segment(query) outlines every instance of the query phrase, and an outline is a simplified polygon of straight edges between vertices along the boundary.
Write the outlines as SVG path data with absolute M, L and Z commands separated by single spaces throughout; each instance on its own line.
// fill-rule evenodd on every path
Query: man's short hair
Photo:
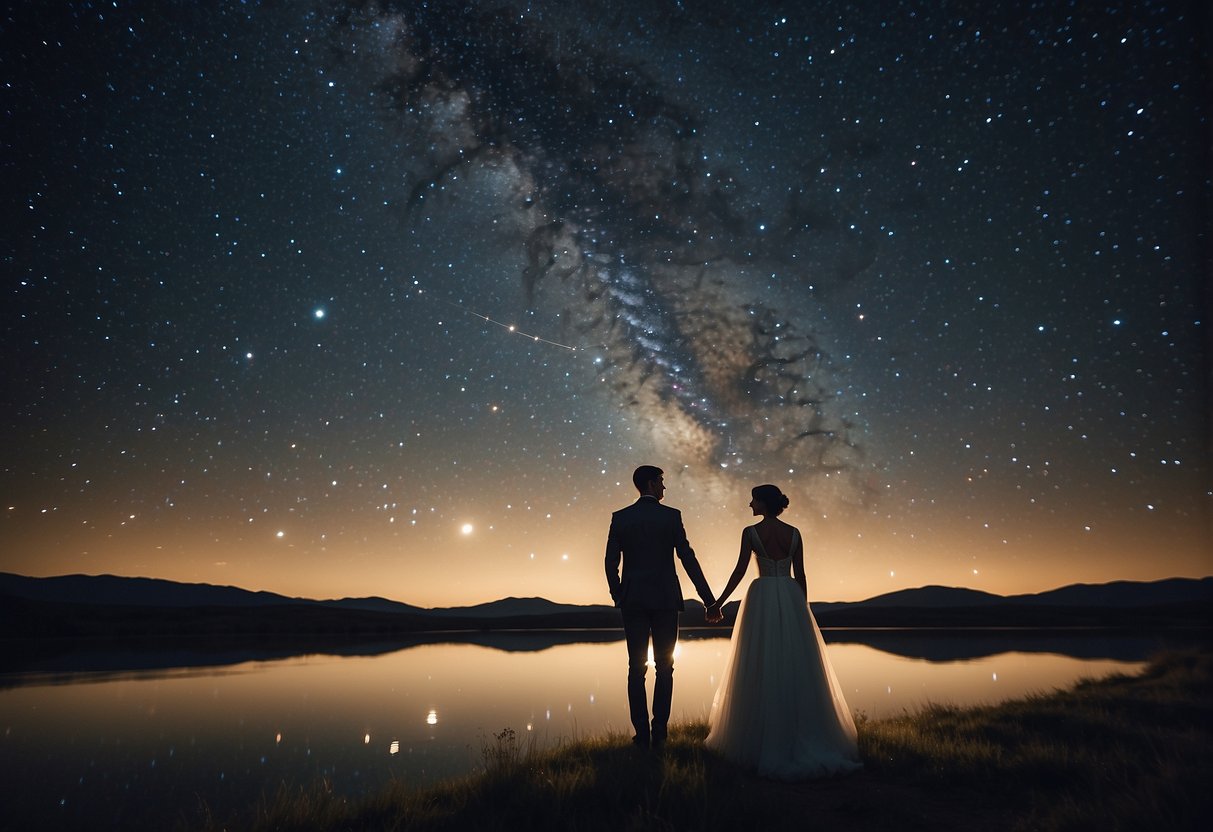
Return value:
M 635 486 L 640 493 L 645 493 L 647 485 L 651 482 L 663 476 L 663 470 L 657 467 L 650 465 L 642 465 L 635 469 L 632 479 Z

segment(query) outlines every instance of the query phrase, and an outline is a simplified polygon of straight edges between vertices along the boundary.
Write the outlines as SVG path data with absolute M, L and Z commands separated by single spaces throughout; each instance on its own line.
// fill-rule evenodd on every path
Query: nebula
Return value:
M 415 226 L 445 203 L 490 199 L 499 236 L 522 264 L 517 275 L 530 306 L 564 322 L 560 338 L 596 350 L 595 375 L 586 379 L 647 429 L 658 448 L 707 472 L 744 466 L 795 471 L 814 491 L 861 502 L 869 495 L 870 466 L 854 414 L 845 403 L 845 382 L 821 328 L 820 293 L 863 272 L 876 253 L 847 223 L 817 182 L 787 183 L 777 208 L 726 167 L 710 164 L 702 120 L 640 66 L 574 36 L 559 25 L 506 6 L 429 2 L 346 6 L 333 17 L 335 61 L 358 62 L 392 105 L 385 115 L 397 124 L 409 171 L 402 221 Z

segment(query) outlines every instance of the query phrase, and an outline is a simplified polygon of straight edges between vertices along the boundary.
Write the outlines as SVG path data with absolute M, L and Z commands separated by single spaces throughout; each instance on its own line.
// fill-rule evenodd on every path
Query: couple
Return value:
M 743 531 L 738 561 L 722 595 L 715 600 L 685 534 L 680 511 L 661 505 L 664 489 L 662 469 L 647 465 L 637 468 L 632 479 L 641 496 L 635 503 L 613 514 L 606 549 L 605 570 L 614 604 L 621 608 L 629 659 L 628 698 L 636 746 L 660 748 L 664 744 L 672 697 L 673 655 L 683 600 L 672 556 L 676 552 L 705 606 L 708 622 L 719 623 L 722 605 L 744 577 L 752 552 L 759 567 L 759 578 L 751 584 L 737 617 L 725 670 L 711 710 L 706 746 L 762 775 L 780 779 L 802 779 L 860 769 L 854 723 L 825 652 L 823 638 L 808 608 L 801 539 L 797 529 L 777 519 L 789 502 L 775 485 L 754 487 L 750 508 L 763 519 Z M 645 690 L 646 659 L 651 638 L 656 671 L 651 722 Z

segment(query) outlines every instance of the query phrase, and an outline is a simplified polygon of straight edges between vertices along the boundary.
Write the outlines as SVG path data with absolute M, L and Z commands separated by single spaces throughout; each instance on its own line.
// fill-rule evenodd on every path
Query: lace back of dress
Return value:
M 756 561 L 758 565 L 759 573 L 759 577 L 791 577 L 791 558 L 785 558 L 777 560 L 755 554 Z
M 791 577 L 792 569 L 792 559 L 790 555 L 780 559 L 773 559 L 767 556 L 756 528 L 751 526 L 752 543 L 760 577 Z

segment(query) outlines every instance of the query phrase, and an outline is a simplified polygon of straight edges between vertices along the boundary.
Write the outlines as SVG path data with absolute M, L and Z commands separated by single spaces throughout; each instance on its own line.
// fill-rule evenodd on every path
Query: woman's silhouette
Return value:
M 760 576 L 751 583 L 738 614 L 722 681 L 712 705 L 706 746 L 773 779 L 800 779 L 859 770 L 856 728 L 835 675 L 829 663 L 821 633 L 808 607 L 802 541 L 798 530 L 777 518 L 789 501 L 775 485 L 759 485 L 752 490 L 751 510 L 763 520 L 743 530 L 737 564 L 716 604 L 708 608 L 709 619 L 718 619 L 720 608 L 744 577 L 752 552 L 757 562 Z

